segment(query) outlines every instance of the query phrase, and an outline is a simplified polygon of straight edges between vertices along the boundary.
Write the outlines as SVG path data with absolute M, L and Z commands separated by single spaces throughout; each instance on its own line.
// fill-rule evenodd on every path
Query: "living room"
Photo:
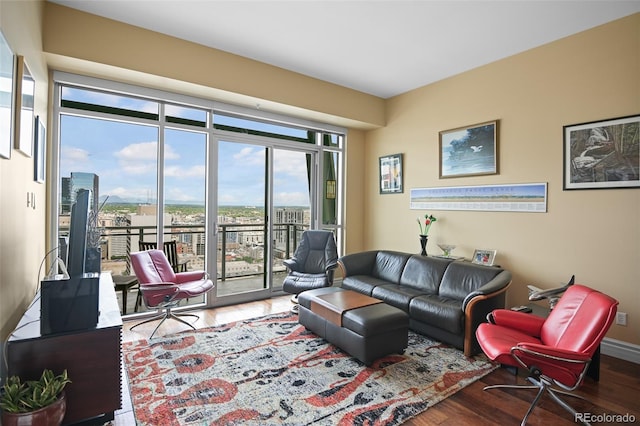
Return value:
M 640 363 L 640 296 L 638 286 L 640 247 L 640 189 L 563 190 L 563 126 L 633 115 L 640 111 L 640 14 L 635 14 L 486 65 L 388 99 L 384 99 L 212 49 L 47 2 L 1 2 L 0 9 L 1 29 L 14 51 L 25 56 L 36 81 L 36 114 L 51 121 L 49 72 L 53 69 L 155 87 L 170 83 L 173 91 L 232 102 L 261 101 L 261 107 L 275 112 L 297 114 L 303 109 L 307 118 L 333 122 L 348 127 L 344 253 L 381 248 L 409 252 L 419 251 L 417 217 L 426 211 L 409 209 L 409 189 L 446 186 L 548 183 L 547 212 L 539 213 L 464 211 L 428 211 L 439 218 L 430 233 L 429 251 L 438 252 L 437 242 L 456 243 L 455 255 L 471 257 L 475 249 L 497 249 L 497 262 L 514 274 L 507 296 L 508 307 L 527 303 L 527 284 L 550 289 L 575 274 L 577 280 L 620 300 L 619 311 L 628 313 L 627 326 L 613 324 L 603 345 L 603 353 Z M 15 153 L 10 160 L 0 160 L 0 217 L 0 336 L 5 340 L 32 300 L 38 284 L 38 265 L 49 248 L 47 242 L 47 186 L 33 182 L 33 159 Z M 438 132 L 499 119 L 499 174 L 441 180 L 439 176 Z M 403 153 L 404 193 L 379 194 L 379 157 Z M 25 207 L 25 194 L 33 194 L 37 207 Z

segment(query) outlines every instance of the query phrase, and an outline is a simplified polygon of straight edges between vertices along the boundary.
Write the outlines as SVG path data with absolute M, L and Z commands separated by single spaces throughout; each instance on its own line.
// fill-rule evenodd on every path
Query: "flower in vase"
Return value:
M 424 214 L 424 221 L 417 217 L 417 221 L 419 225 L 420 229 L 420 235 L 428 235 L 428 233 L 432 224 L 437 221 L 436 217 L 432 215 L 428 214 Z

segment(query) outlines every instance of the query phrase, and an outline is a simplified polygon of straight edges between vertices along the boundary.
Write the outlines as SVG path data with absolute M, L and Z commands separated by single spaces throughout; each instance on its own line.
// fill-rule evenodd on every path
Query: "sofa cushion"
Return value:
M 409 314 L 412 319 L 433 325 L 454 334 L 462 334 L 464 330 L 464 313 L 461 307 L 461 301 L 434 295 L 424 295 L 413 298 L 409 305 Z
M 372 297 L 382 300 L 387 304 L 403 310 L 408 313 L 409 309 L 409 303 L 411 299 L 424 293 L 419 290 L 408 286 L 393 284 L 384 284 L 386 285 L 381 285 L 374 288 L 371 294 Z
M 378 286 L 388 284 L 388 282 L 378 278 L 373 277 L 366 275 L 357 275 L 353 276 L 344 277 L 340 287 L 344 289 L 356 291 L 366 295 L 371 296 L 373 289 Z
M 439 290 L 439 296 L 445 298 L 449 298 L 461 301 L 470 293 L 476 290 L 490 281 L 503 270 L 500 268 L 474 264 L 469 262 L 452 262 L 445 271 Z
M 404 286 L 408 286 L 421 291 L 422 293 L 433 294 L 438 294 L 438 288 L 447 267 L 453 260 L 417 255 L 413 255 L 407 261 L 400 279 L 400 284 Z
M 371 275 L 377 278 L 379 278 L 391 283 L 398 284 L 404 267 L 411 254 L 389 251 L 379 251 L 377 255 Z

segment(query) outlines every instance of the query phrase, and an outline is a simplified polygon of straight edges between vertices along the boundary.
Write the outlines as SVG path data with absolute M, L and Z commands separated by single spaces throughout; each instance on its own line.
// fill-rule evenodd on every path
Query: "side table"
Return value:
M 121 291 L 123 303 L 122 310 L 123 315 L 126 314 L 127 306 L 127 295 L 131 288 L 138 284 L 137 277 L 129 275 L 113 275 L 112 279 L 114 283 L 116 291 Z M 138 305 L 140 298 L 140 293 L 138 290 L 138 294 L 136 299 L 136 303 L 134 308 L 134 312 L 137 312 Z

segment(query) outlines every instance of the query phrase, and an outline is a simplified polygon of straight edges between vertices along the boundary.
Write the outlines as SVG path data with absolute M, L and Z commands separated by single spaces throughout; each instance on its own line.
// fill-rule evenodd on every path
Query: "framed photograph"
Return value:
M 0 31 L 0 157 L 8 159 L 11 157 L 11 152 L 13 144 L 13 134 L 14 108 L 15 98 L 14 94 L 15 78 L 15 57 L 3 34 Z
M 15 127 L 14 138 L 15 148 L 30 158 L 33 152 L 34 116 L 34 108 L 35 82 L 25 62 L 23 56 L 18 56 L 17 59 L 15 109 Z
M 326 198 L 329 199 L 335 199 L 336 197 L 336 181 L 334 180 L 327 180 L 326 183 Z
M 379 182 L 380 194 L 399 193 L 403 193 L 403 174 L 402 170 L 403 164 L 402 165 L 403 155 L 401 154 L 394 154 L 392 155 L 384 156 L 379 158 Z
M 473 254 L 472 263 L 479 264 L 487 266 L 493 266 L 496 254 L 496 250 L 476 249 Z
M 46 149 L 46 133 L 45 128 L 39 116 L 35 117 L 34 148 L 34 180 L 39 183 L 44 183 L 45 179 Z
M 640 115 L 636 115 L 593 122 L 564 126 L 563 130 L 564 138 L 564 161 L 563 190 L 584 189 L 630 188 L 640 187 Z
M 498 174 L 498 120 L 468 126 L 439 132 L 439 178 L 445 178 Z

